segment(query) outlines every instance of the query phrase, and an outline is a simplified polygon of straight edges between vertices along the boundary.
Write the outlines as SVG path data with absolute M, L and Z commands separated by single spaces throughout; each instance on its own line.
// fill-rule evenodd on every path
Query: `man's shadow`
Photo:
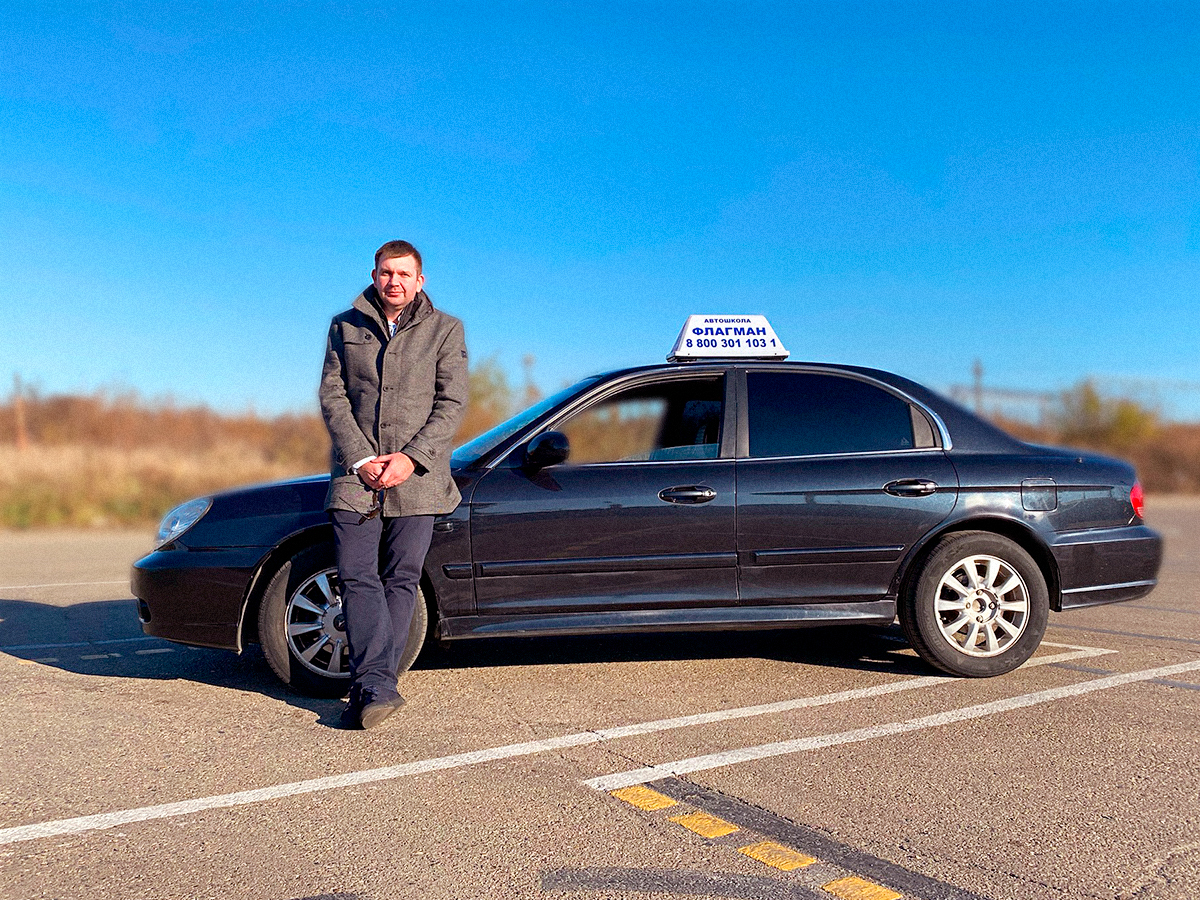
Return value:
M 28 600 L 0 599 L 0 653 L 81 675 L 104 677 L 188 681 L 265 695 L 288 705 L 313 712 L 324 725 L 336 722 L 342 705 L 340 700 L 307 697 L 293 692 L 275 678 L 256 644 L 240 654 L 231 651 L 186 646 L 143 635 L 138 619 L 134 599 L 82 602 L 62 607 Z
M 190 647 L 142 635 L 133 599 L 88 602 L 59 606 L 27 600 L 0 599 L 0 653 L 81 675 L 158 680 L 184 680 L 263 695 L 315 714 L 322 724 L 335 724 L 341 708 L 340 700 L 305 697 L 289 689 L 274 676 L 256 643 L 243 652 Z M 562 637 L 491 638 L 443 645 L 430 640 L 415 664 L 414 670 L 470 670 L 484 668 L 602 663 L 757 658 L 815 666 L 898 675 L 926 675 L 932 670 L 911 653 L 896 627 L 828 626 L 812 628 L 759 631 L 680 632 Z

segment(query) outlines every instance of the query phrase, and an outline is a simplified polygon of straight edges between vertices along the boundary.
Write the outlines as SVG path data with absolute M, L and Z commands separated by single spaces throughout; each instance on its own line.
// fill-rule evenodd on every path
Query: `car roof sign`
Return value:
M 722 358 L 742 358 L 779 360 L 786 359 L 788 353 L 764 315 L 690 315 L 667 358 L 669 362 Z

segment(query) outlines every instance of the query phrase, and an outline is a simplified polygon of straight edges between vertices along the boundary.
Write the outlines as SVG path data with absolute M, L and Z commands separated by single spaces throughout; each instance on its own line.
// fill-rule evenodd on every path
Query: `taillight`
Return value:
M 1137 481 L 1130 490 L 1130 502 L 1133 508 L 1134 514 L 1139 518 L 1144 518 L 1144 495 L 1142 487 Z

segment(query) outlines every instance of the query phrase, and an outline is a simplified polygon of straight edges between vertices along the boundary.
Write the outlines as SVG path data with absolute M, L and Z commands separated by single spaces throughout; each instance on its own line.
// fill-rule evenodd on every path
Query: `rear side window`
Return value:
M 812 373 L 763 371 L 748 373 L 748 409 L 749 453 L 752 458 L 904 450 L 914 448 L 913 416 L 907 402 L 875 386 L 850 378 Z

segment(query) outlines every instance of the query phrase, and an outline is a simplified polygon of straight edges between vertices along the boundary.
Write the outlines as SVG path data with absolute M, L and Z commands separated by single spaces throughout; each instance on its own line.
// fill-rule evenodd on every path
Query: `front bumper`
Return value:
M 1060 533 L 1050 547 L 1058 566 L 1061 592 L 1061 609 L 1067 609 L 1135 599 L 1148 594 L 1157 583 L 1157 577 L 1162 558 L 1162 538 L 1158 533 L 1144 525 L 1131 525 L 1123 527 Z
M 131 575 L 131 589 L 138 602 L 139 616 L 145 634 L 185 644 L 226 649 L 240 650 L 239 630 L 248 587 L 254 573 L 270 548 L 259 546 L 216 550 L 189 550 L 181 548 L 155 551 L 134 563 Z

